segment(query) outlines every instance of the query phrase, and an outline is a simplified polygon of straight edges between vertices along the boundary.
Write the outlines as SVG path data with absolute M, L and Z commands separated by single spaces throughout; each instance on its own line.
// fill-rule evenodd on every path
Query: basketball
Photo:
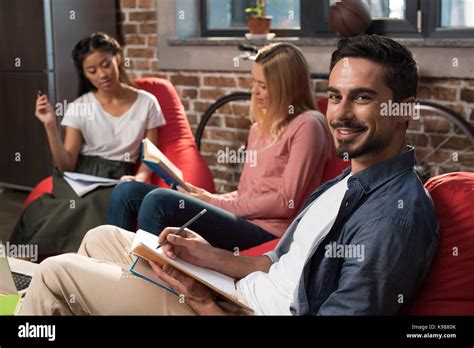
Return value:
M 356 36 L 364 33 L 369 27 L 371 23 L 371 17 L 369 7 L 366 3 L 360 0 L 342 0 L 332 5 L 329 10 L 329 22 L 331 27 L 339 36 L 344 37 Z

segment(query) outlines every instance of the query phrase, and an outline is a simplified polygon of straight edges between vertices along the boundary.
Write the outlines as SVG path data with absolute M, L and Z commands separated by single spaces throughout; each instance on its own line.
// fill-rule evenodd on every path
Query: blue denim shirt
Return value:
M 402 313 L 407 311 L 429 270 L 438 246 L 439 234 L 439 226 L 432 200 L 413 169 L 415 162 L 415 155 L 413 147 L 395 157 L 363 170 L 349 178 L 347 191 L 342 202 L 334 225 L 321 243 L 313 247 L 307 260 L 290 308 L 293 315 L 386 315 Z M 297 225 L 313 201 L 329 188 L 340 181 L 351 172 L 351 168 L 347 168 L 341 175 L 318 188 L 305 203 L 304 207 L 290 226 L 274 251 L 266 254 L 275 262 L 288 251 Z M 346 246 L 363 249 L 363 253 L 356 256 L 349 254 L 344 257 L 328 252 L 329 246 L 338 246 L 341 251 Z

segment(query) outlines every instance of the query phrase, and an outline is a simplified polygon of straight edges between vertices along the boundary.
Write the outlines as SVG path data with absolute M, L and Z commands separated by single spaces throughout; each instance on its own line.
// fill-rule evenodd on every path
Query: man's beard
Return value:
M 338 157 L 345 159 L 351 159 L 360 157 L 366 155 L 371 154 L 375 154 L 380 152 L 387 146 L 387 142 L 380 137 L 373 137 L 368 139 L 357 147 L 350 149 L 352 141 L 342 140 L 337 140 L 339 145 L 336 149 L 336 153 Z
M 381 152 L 389 143 L 389 139 L 385 139 L 380 136 L 373 136 L 365 141 L 356 148 L 350 149 L 351 143 L 352 145 L 352 140 L 336 140 L 338 143 L 338 147 L 336 148 L 336 152 L 337 156 L 346 160 L 355 158 L 363 156 L 369 154 L 375 154 Z M 334 122 L 329 125 L 334 129 L 341 127 L 342 128 L 346 128 L 358 130 L 366 130 L 369 128 L 364 124 L 360 123 L 356 120 L 348 120 L 350 121 Z

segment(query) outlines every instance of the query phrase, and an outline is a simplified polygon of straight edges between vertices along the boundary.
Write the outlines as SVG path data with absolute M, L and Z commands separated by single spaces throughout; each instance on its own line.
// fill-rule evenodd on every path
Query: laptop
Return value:
M 31 262 L 9 257 L 0 256 L 0 294 L 18 294 L 23 295 L 26 291 L 31 281 L 34 272 L 38 264 Z

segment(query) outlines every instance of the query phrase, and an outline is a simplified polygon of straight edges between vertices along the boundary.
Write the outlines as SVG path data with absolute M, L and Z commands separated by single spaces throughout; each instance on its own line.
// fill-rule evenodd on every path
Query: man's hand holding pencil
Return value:
M 190 224 L 186 224 L 179 228 L 169 227 L 164 229 L 159 236 L 158 242 L 167 256 L 173 259 L 177 257 L 192 264 L 203 267 L 210 268 L 214 262 L 215 248 L 210 245 L 206 240 L 196 233 L 188 229 L 182 227 Z M 184 296 L 184 303 L 188 304 L 197 314 L 206 315 L 213 315 L 226 314 L 215 301 L 215 296 L 211 290 L 193 278 L 183 273 L 169 265 L 162 266 L 150 261 L 150 265 L 157 276 L 177 293 Z
M 162 245 L 163 250 L 167 256 L 173 259 L 177 257 L 192 264 L 202 267 L 208 268 L 212 268 L 213 247 L 203 238 L 196 233 L 186 228 L 178 235 L 174 233 L 179 229 L 171 226 L 163 230 L 159 236 L 158 243 Z M 165 240 L 168 243 L 164 244 Z

